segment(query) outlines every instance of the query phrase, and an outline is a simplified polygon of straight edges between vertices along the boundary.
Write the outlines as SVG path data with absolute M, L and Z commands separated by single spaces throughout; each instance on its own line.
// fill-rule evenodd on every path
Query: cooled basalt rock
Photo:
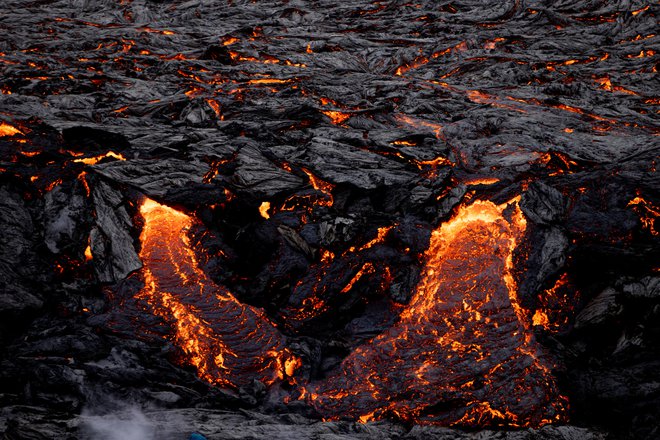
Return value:
M 197 162 L 186 161 L 172 158 L 163 160 L 136 159 L 132 160 L 112 162 L 95 166 L 95 171 L 116 183 L 127 184 L 150 196 L 162 196 L 173 189 L 195 183 L 202 183 L 202 178 L 209 170 L 208 164 Z
M 134 226 L 132 220 L 125 207 L 125 201 L 120 193 L 105 182 L 99 180 L 95 186 L 92 194 L 94 203 L 95 220 L 96 226 L 92 227 L 89 237 L 91 254 L 94 261 L 94 268 L 100 282 L 116 282 L 122 280 L 130 273 L 143 266 L 135 250 L 135 244 L 130 232 Z
M 166 407 L 143 416 L 146 435 L 187 437 L 194 429 L 213 437 L 602 439 L 596 427 L 622 438 L 657 439 L 660 297 L 657 290 L 659 189 L 656 61 L 658 5 L 649 2 L 427 1 L 410 2 L 262 1 L 39 1 L 7 0 L 0 18 L 0 381 L 0 429 L 9 438 L 98 437 L 131 415 L 103 416 L 117 401 Z M 452 249 L 460 258 L 435 259 L 426 249 L 462 209 L 484 203 L 502 204 L 517 199 L 527 225 L 508 260 L 505 223 L 514 221 L 515 207 L 503 211 L 496 234 L 480 226 L 460 234 Z M 191 218 L 184 233 L 152 237 L 160 246 L 150 254 L 170 263 L 159 280 L 147 277 L 140 236 L 145 224 L 138 211 L 146 196 Z M 193 321 L 223 337 L 243 359 L 217 360 L 217 343 L 200 357 L 227 381 L 213 384 L 191 357 L 200 342 L 181 333 Z M 470 428 L 539 425 L 561 413 L 583 428 L 556 425 L 530 430 L 465 432 L 416 423 L 458 423 Z M 406 353 L 392 354 L 387 342 L 419 313 L 418 287 L 431 279 L 443 285 L 415 318 L 424 322 L 390 345 Z M 233 378 L 222 369 L 256 357 L 268 360 L 257 375 L 242 370 Z M 225 286 L 235 300 L 227 307 L 224 289 L 206 288 L 197 299 L 200 278 L 208 286 Z M 152 282 L 170 292 L 144 301 Z M 389 419 L 380 423 L 355 424 L 360 417 Z M 454 289 L 450 277 L 472 273 Z M 322 396 L 302 395 L 302 389 L 328 391 Z M 436 261 L 443 273 L 430 274 L 429 261 Z M 173 276 L 184 262 L 194 261 L 181 275 Z M 568 398 L 570 411 L 561 412 L 562 395 Z M 322 416 L 352 420 L 320 423 Z M 494 245 L 486 258 L 481 241 Z M 351 400 L 372 407 L 363 412 Z M 348 392 L 331 385 L 350 383 Z M 268 349 L 289 350 L 283 357 Z
M 0 412 L 0 428 L 4 427 L 8 439 L 18 438 L 34 440 L 57 438 L 105 439 L 120 433 L 138 435 L 142 438 L 181 439 L 189 438 L 193 432 L 202 433 L 208 440 L 265 438 L 286 440 L 293 438 L 356 439 L 369 440 L 385 439 L 420 440 L 424 439 L 445 440 L 604 440 L 607 436 L 600 432 L 572 426 L 549 427 L 518 432 L 506 432 L 486 431 L 475 433 L 436 427 L 416 427 L 409 430 L 385 422 L 365 424 L 338 422 L 323 423 L 294 414 L 270 416 L 248 411 L 238 412 L 217 412 L 200 409 L 154 410 L 142 411 L 134 409 L 102 415 L 86 414 L 71 420 L 61 416 L 47 417 L 43 408 L 8 407 Z
M 293 153 L 294 163 L 308 167 L 322 178 L 335 183 L 349 183 L 359 188 L 368 190 L 383 186 L 401 185 L 410 182 L 416 175 L 406 170 L 403 166 L 380 155 L 363 150 L 325 138 L 314 138 L 302 151 L 301 155 Z
M 593 299 L 590 303 L 586 305 L 576 318 L 575 326 L 578 328 L 599 324 L 604 322 L 608 319 L 615 317 L 620 313 L 621 309 L 617 302 L 617 293 L 615 289 L 611 288 L 607 288 Z
M 237 156 L 238 167 L 234 175 L 235 183 L 238 188 L 245 190 L 255 195 L 255 197 L 271 197 L 281 192 L 288 191 L 293 191 L 299 188 L 303 184 L 302 179 L 278 167 L 267 159 L 257 148 L 250 146 L 246 146 L 241 148 Z
M 43 304 L 43 297 L 29 284 L 29 279 L 37 274 L 38 267 L 34 267 L 34 258 L 35 234 L 33 222 L 30 214 L 19 195 L 5 188 L 0 188 L 0 228 L 3 232 L 0 236 L 0 287 L 3 293 L 0 297 L 0 313 L 15 313 L 30 309 L 40 308 Z

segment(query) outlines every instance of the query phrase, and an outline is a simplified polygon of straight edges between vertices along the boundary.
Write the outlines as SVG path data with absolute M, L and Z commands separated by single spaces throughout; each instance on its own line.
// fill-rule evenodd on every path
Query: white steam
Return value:
M 82 417 L 81 430 L 84 438 L 91 440 L 155 440 L 155 426 L 138 407 L 130 407 L 117 412 L 108 413 L 100 415 L 89 415 L 83 412 Z

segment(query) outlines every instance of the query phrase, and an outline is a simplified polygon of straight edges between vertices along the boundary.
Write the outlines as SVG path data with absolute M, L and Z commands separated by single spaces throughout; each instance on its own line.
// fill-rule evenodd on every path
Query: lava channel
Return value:
M 533 338 L 529 324 L 531 318 L 518 306 L 515 282 L 512 275 L 514 248 L 526 230 L 526 222 L 516 202 L 498 206 L 488 201 L 477 201 L 460 209 L 456 216 L 433 232 L 421 280 L 409 305 L 395 325 L 366 344 L 355 349 L 330 376 L 303 389 L 301 399 L 308 400 L 325 419 L 349 418 L 364 421 L 392 418 L 413 422 L 456 426 L 483 427 L 489 426 L 534 427 L 566 420 L 567 400 L 559 392 L 552 374 Z
M 187 232 L 193 224 L 193 219 L 188 215 L 146 198 L 139 210 L 145 221 L 140 238 L 142 247 L 140 255 L 145 286 L 138 294 L 138 298 L 147 302 L 155 314 L 161 317 L 175 329 L 174 341 L 183 351 L 202 379 L 218 386 L 233 388 L 249 385 L 256 379 L 268 384 L 291 375 L 298 362 L 284 346 L 284 338 L 260 309 L 240 303 L 227 289 L 214 283 L 200 268 L 190 244 Z

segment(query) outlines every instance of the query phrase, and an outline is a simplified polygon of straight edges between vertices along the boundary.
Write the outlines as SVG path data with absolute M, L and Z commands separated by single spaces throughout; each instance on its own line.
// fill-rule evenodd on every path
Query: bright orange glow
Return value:
M 513 251 L 526 230 L 526 222 L 515 201 L 499 206 L 487 201 L 478 201 L 459 209 L 456 215 L 433 232 L 421 280 L 409 305 L 401 314 L 398 323 L 368 343 L 355 349 L 342 363 L 338 370 L 323 382 L 307 386 L 301 397 L 311 403 L 321 415 L 329 419 L 353 417 L 363 422 L 395 416 L 406 421 L 475 427 L 499 425 L 516 427 L 541 425 L 566 420 L 567 410 L 566 399 L 560 395 L 547 365 L 539 356 L 539 350 L 531 334 L 530 318 L 518 303 L 513 271 Z M 450 402 L 438 411 L 434 407 L 442 402 Z
M 339 293 L 344 294 L 348 292 L 352 289 L 356 282 L 357 282 L 366 274 L 375 272 L 375 269 L 372 263 L 368 262 L 362 265 L 362 266 L 354 276 Z
M 429 59 L 423 56 L 420 56 L 412 61 L 411 63 L 398 67 L 394 75 L 401 76 L 406 72 L 409 70 L 414 69 L 423 65 L 427 64 L 429 61 Z
M 91 194 L 91 190 L 85 176 L 86 176 L 86 172 L 82 171 L 77 177 L 78 180 L 82 183 L 84 188 L 85 188 L 86 195 L 88 198 Z
M 91 261 L 93 258 L 91 247 L 89 244 L 88 244 L 84 252 L 85 257 L 86 261 Z
M 20 151 L 19 153 L 24 156 L 29 157 L 33 157 L 38 155 L 42 152 L 38 151 Z
M 202 87 L 197 86 L 193 86 L 183 94 L 191 98 L 201 94 L 202 93 L 206 90 Z
M 443 126 L 434 122 L 424 120 L 401 114 L 399 114 L 394 116 L 398 121 L 416 128 L 427 128 L 433 130 L 437 139 L 443 137 L 441 133 Z
M 660 215 L 660 208 L 649 202 L 640 196 L 637 196 L 628 203 L 627 207 L 632 207 L 639 216 L 643 228 L 656 237 L 660 233 L 656 227 L 656 222 Z
M 268 212 L 270 208 L 271 204 L 267 201 L 263 201 L 259 207 L 259 212 L 261 216 L 265 219 L 269 219 L 270 217 L 269 213 Z
M 307 322 L 327 312 L 331 308 L 327 300 L 329 296 L 334 295 L 337 291 L 329 287 L 324 281 L 326 281 L 325 272 L 336 257 L 331 251 L 325 250 L 321 250 L 320 259 L 321 264 L 316 268 L 320 270 L 321 275 L 316 276 L 312 282 L 313 286 L 309 291 L 312 294 L 303 299 L 299 305 L 290 307 L 284 311 L 287 324 L 295 326 L 301 323 Z M 352 276 L 338 293 L 343 294 L 348 293 L 361 278 L 367 274 L 371 274 L 376 272 L 376 268 L 373 263 L 367 262 L 361 265 L 357 264 L 351 267 L 350 272 Z M 358 248 L 353 246 L 342 253 L 341 257 L 345 258 L 349 255 L 359 251 L 363 251 L 383 242 L 389 232 L 394 226 L 386 226 L 378 228 L 376 236 Z M 310 286 L 304 286 L 302 280 L 294 287 L 294 296 L 299 288 L 307 289 Z M 389 269 L 385 272 L 389 273 Z
M 491 185 L 499 182 L 501 180 L 500 179 L 493 177 L 485 177 L 481 178 L 475 178 L 467 180 L 464 183 L 468 185 Z
M 481 104 L 487 104 L 492 105 L 496 107 L 503 108 L 515 111 L 522 113 L 526 113 L 526 111 L 518 107 L 505 104 L 501 103 L 499 97 L 485 93 L 479 90 L 467 90 L 466 93 L 467 97 L 473 102 Z
M 236 43 L 240 41 L 240 39 L 233 37 L 225 37 L 224 39 L 223 37 L 222 43 L 223 45 L 228 46 Z
M 657 53 L 653 50 L 649 49 L 645 50 L 641 50 L 638 54 L 634 54 L 626 55 L 627 58 L 639 58 L 652 57 Z
M 258 79 L 249 80 L 247 84 L 283 84 L 291 82 L 291 80 L 287 79 L 287 80 L 272 78 L 262 78 Z
M 533 324 L 542 326 L 548 332 L 555 333 L 565 328 L 569 323 L 580 297 L 580 292 L 571 286 L 569 282 L 567 273 L 563 273 L 557 280 L 552 287 L 541 292 L 538 297 L 540 306 L 535 312 L 533 319 Z
M 167 30 L 160 30 L 147 27 L 141 27 L 143 28 L 138 28 L 138 30 L 143 32 L 150 33 L 155 33 L 163 35 L 173 35 L 177 34 L 173 31 Z
M 220 166 L 225 164 L 230 161 L 226 159 L 223 160 L 213 161 L 210 165 L 209 171 L 202 177 L 202 182 L 207 184 L 212 182 L 215 177 L 219 174 L 219 170 Z M 227 188 L 224 191 L 228 198 L 228 201 L 231 193 Z
M 599 88 L 603 90 L 620 92 L 632 95 L 638 95 L 638 93 L 620 86 L 613 85 L 608 77 L 604 77 L 600 78 L 595 78 L 595 82 L 601 85 Z
M 378 228 L 376 237 L 363 245 L 359 248 L 360 252 L 362 250 L 368 249 L 372 247 L 376 244 L 382 243 L 387 235 L 394 226 L 387 226 Z
M 343 123 L 351 117 L 351 114 L 346 113 L 338 111 L 320 111 L 324 114 L 330 118 L 333 124 L 337 125 L 341 125 Z
M 588 116 L 596 120 L 602 121 L 614 124 L 618 123 L 616 120 L 605 118 L 595 114 L 590 113 L 580 108 L 563 104 L 556 104 L 552 107 L 559 109 L 570 112 L 574 113 Z
M 211 108 L 214 112 L 219 120 L 224 120 L 224 116 L 221 113 L 221 111 L 220 104 L 216 101 L 212 99 L 207 99 L 206 101 Z
M 421 169 L 425 166 L 435 166 L 442 165 L 453 166 L 453 163 L 448 159 L 444 157 L 440 156 L 430 160 L 422 161 L 416 160 L 414 161 L 418 168 Z
M 83 163 L 87 165 L 94 165 L 104 158 L 111 157 L 115 159 L 124 161 L 126 160 L 124 156 L 118 153 L 112 152 L 114 151 L 110 151 L 103 155 L 88 158 L 74 159 L 74 163 L 75 162 Z
M 649 9 L 650 6 L 648 5 L 645 6 L 639 9 L 632 11 L 632 15 L 635 16 Z
M 62 180 L 60 179 L 56 179 L 47 185 L 45 189 L 46 191 L 50 191 L 54 188 L 58 186 L 62 183 Z
M 11 136 L 13 136 L 19 134 L 23 134 L 21 131 L 14 127 L 6 123 L 2 122 L 0 122 L 0 137 Z
M 412 69 L 415 69 L 428 63 L 433 59 L 446 55 L 452 52 L 456 53 L 459 52 L 465 52 L 468 48 L 467 43 L 464 41 L 459 43 L 452 47 L 433 53 L 430 58 L 423 56 L 419 56 L 409 63 L 401 66 L 396 69 L 395 75 L 401 76 L 408 71 Z M 494 40 L 496 42 L 503 41 L 503 39 L 499 38 Z M 487 42 L 484 48 L 490 48 Z
M 255 379 L 268 384 L 293 372 L 297 363 L 285 348 L 282 336 L 267 318 L 262 310 L 242 304 L 226 289 L 213 283 L 200 268 L 187 234 L 195 222 L 188 215 L 146 198 L 140 207 L 140 213 L 144 219 L 144 226 L 140 238 L 142 246 L 140 255 L 143 265 L 144 288 L 137 294 L 137 298 L 146 302 L 154 313 L 171 325 L 174 331 L 173 340 L 185 354 L 188 362 L 196 367 L 200 377 L 213 384 L 231 388 L 248 385 Z
M 394 145 L 412 146 L 416 146 L 416 144 L 412 142 L 403 140 L 397 140 L 390 143 Z
M 336 101 L 326 97 L 320 97 L 319 99 L 322 105 L 329 105 L 331 104 L 335 106 L 339 106 L 339 105 Z
M 129 106 L 123 106 L 115 110 L 112 110 L 112 113 L 122 113 L 129 109 Z
M 548 317 L 545 312 L 541 311 L 543 310 L 537 309 L 539 310 L 536 310 L 533 316 L 533 325 L 537 326 L 538 325 L 545 327 L 543 328 L 548 328 L 549 326 L 549 322 Z
M 302 171 L 308 176 L 310 183 L 315 190 L 322 192 L 325 196 L 325 200 L 321 200 L 316 203 L 322 206 L 332 206 L 334 202 L 332 192 L 334 188 L 334 185 L 319 178 L 306 168 L 302 168 Z

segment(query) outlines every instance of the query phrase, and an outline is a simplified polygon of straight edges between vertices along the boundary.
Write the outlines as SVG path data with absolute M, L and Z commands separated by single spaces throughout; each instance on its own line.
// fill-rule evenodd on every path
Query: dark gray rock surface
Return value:
M 352 439 L 371 440 L 496 440 L 602 440 L 606 438 L 605 433 L 572 426 L 545 427 L 541 429 L 509 432 L 485 431 L 471 433 L 453 429 L 437 427 L 415 427 L 411 429 L 385 422 L 363 424 L 344 422 L 319 422 L 294 414 L 270 416 L 248 411 L 239 412 L 215 411 L 201 409 L 145 410 L 134 408 L 101 415 L 84 414 L 72 420 L 56 417 L 47 417 L 42 408 L 28 407 L 9 407 L 0 411 L 0 429 L 6 429 L 6 439 L 27 438 L 36 440 L 56 438 L 69 439 L 78 438 L 86 440 L 113 440 L 121 438 L 128 440 L 185 440 L 194 432 L 204 435 L 209 440 L 237 440 L 260 439 L 287 440 L 294 439 L 309 440 L 313 439 L 334 440 Z
M 110 398 L 166 408 L 141 413 L 149 435 L 187 436 L 193 428 L 217 438 L 376 438 L 555 439 L 601 438 L 600 429 L 614 438 L 658 439 L 660 414 L 660 295 L 658 291 L 660 186 L 657 63 L 659 5 L 643 0 L 591 1 L 338 1 L 68 0 L 38 1 L 6 0 L 0 18 L 0 124 L 0 182 L 0 425 L 7 438 L 67 438 L 95 420 L 111 426 L 131 413 L 104 419 L 93 415 L 108 408 Z M 321 423 L 311 409 L 296 398 L 296 386 L 330 375 L 352 350 L 391 327 L 416 291 L 432 231 L 473 200 L 509 201 L 520 195 L 528 230 L 518 247 L 512 270 L 528 331 L 543 349 L 560 388 L 570 401 L 570 422 L 588 428 L 547 427 L 537 430 L 464 432 L 432 427 L 389 424 Z M 201 268 L 243 302 L 259 308 L 286 335 L 289 348 L 302 359 L 295 385 L 278 383 L 269 390 L 260 382 L 234 390 L 214 387 L 199 379 L 172 337 L 174 329 L 136 297 L 144 281 L 139 258 L 140 204 L 145 195 L 196 217 L 189 239 Z M 317 314 L 301 314 L 300 306 L 318 298 L 328 306 Z M 436 406 L 464 404 L 448 397 Z

